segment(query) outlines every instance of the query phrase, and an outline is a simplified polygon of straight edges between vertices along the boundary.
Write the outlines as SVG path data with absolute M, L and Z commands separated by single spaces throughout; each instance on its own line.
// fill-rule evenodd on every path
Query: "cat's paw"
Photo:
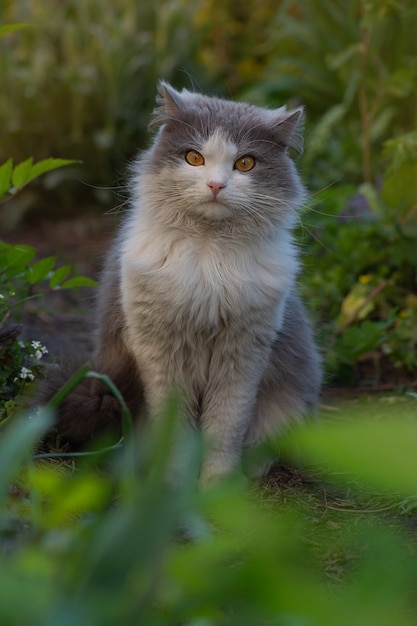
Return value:
M 223 462 L 219 462 L 218 457 L 216 462 L 208 459 L 203 465 L 199 480 L 199 486 L 204 490 L 209 489 L 225 481 L 232 481 L 244 488 L 247 486 L 248 480 L 242 472 L 240 466 L 235 462 L 230 459 L 226 462 L 223 458 Z

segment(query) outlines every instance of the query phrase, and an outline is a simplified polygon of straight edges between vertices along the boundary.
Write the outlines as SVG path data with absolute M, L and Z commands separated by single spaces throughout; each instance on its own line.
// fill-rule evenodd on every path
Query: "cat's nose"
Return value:
M 211 181 L 207 183 L 212 192 L 214 198 L 215 200 L 218 194 L 226 185 L 225 183 L 217 181 Z

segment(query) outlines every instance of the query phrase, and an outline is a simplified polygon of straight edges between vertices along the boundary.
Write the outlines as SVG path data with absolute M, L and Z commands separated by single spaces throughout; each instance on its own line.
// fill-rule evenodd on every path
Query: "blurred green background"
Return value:
M 16 164 L 31 155 L 36 160 L 52 157 L 80 159 L 83 164 L 51 172 L 30 187 L 18 227 L 34 209 L 56 218 L 82 215 L 88 205 L 99 213 L 124 203 L 127 162 L 148 143 L 147 126 L 159 77 L 170 81 L 178 88 L 183 86 L 270 107 L 303 103 L 307 114 L 305 154 L 298 164 L 312 198 L 300 220 L 298 236 L 304 255 L 303 293 L 319 325 L 329 376 L 345 381 L 380 381 L 386 371 L 403 381 L 413 377 L 417 366 L 415 316 L 417 309 L 417 184 L 417 7 L 414 0 L 327 1 L 321 0 L 248 0 L 244 3 L 210 0 L 120 0 L 111 4 L 96 0 L 44 0 L 40 2 L 0 0 L 1 23 L 27 23 L 30 27 L 0 38 L 0 70 L 3 89 L 0 101 L 0 164 L 12 156 Z

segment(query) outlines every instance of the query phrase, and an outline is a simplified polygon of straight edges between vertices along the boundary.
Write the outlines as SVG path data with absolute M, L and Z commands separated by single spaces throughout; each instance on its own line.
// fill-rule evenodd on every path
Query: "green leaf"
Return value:
M 409 212 L 411 214 L 415 213 L 415 208 L 412 212 L 411 209 L 417 205 L 417 187 L 416 183 L 417 177 L 417 162 L 409 163 L 403 162 L 399 168 L 390 172 L 385 178 L 382 190 L 382 196 L 384 201 L 394 214 L 401 217 Z
M 83 381 L 87 374 L 90 370 L 90 364 L 86 363 L 77 370 L 64 384 L 48 402 L 47 408 L 53 410 L 57 409 L 70 393 Z
M 52 158 L 46 159 L 33 164 L 33 158 L 30 157 L 13 168 L 13 161 L 10 159 L 0 167 L 0 200 L 4 199 L 10 194 L 15 193 L 30 182 L 43 174 L 59 168 L 80 162 L 79 160 Z
M 30 284 L 38 283 L 48 278 L 50 273 L 54 266 L 56 261 L 56 257 L 46 257 L 37 262 L 32 266 L 28 268 L 27 273 L 27 277 Z
M 81 162 L 78 160 L 65 159 L 53 158 L 49 158 L 38 162 L 32 165 L 29 177 L 27 182 L 29 182 L 41 175 L 50 171 L 66 166 Z
M 33 158 L 31 157 L 17 165 L 13 170 L 12 175 L 12 184 L 15 190 L 17 190 L 24 186 L 30 179 L 30 175 L 32 167 L 33 162 Z
M 0 166 L 0 200 L 4 198 L 8 195 L 12 182 L 13 161 L 10 157 L 4 164 Z
M 49 281 L 49 286 L 53 289 L 59 287 L 61 282 L 65 280 L 69 273 L 71 269 L 71 265 L 65 265 L 56 269 L 52 274 Z
M 16 24 L 7 25 L 3 26 L 0 26 L 0 36 L 6 33 L 7 33 L 26 28 L 30 26 L 29 24 L 20 23 L 16 23 Z
M 87 277 L 80 276 L 76 277 L 70 279 L 64 283 L 60 287 L 63 289 L 67 289 L 77 287 L 92 287 L 97 286 L 97 282 Z
M 371 486 L 385 491 L 398 492 L 409 495 L 417 493 L 417 457 L 416 453 L 417 435 L 417 422 L 401 416 L 401 412 L 391 418 L 354 421 L 344 414 L 336 423 L 314 424 L 301 427 L 288 436 L 288 450 L 302 462 L 318 464 L 338 472 L 339 478 L 359 479 Z
M 52 414 L 50 410 L 44 410 L 32 418 L 26 417 L 13 419 L 2 436 L 0 442 L 0 504 L 2 504 L 10 484 L 21 463 L 28 455 L 36 442 L 52 423 Z
M 5 264 L 6 269 L 15 268 L 26 268 L 35 255 L 37 250 L 34 247 L 22 244 L 18 244 L 16 245 L 11 245 L 6 247 L 5 261 L 4 266 Z

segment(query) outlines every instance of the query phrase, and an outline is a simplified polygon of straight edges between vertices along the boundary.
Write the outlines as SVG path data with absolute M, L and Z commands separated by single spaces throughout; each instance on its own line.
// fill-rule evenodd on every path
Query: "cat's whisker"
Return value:
M 258 227 L 266 227 L 268 231 L 275 230 L 275 225 L 272 219 L 267 216 L 264 211 L 260 211 L 258 206 L 251 203 L 246 202 L 241 204 L 241 210 L 245 212 L 246 216 L 250 216 L 251 219 L 256 223 Z
M 259 145 L 259 143 L 271 145 L 274 149 L 278 148 L 282 150 L 284 146 L 283 143 L 279 143 L 270 139 L 258 138 L 257 140 L 249 141 L 245 142 L 245 148 L 246 146 L 249 150 L 250 149 L 252 145 Z M 258 154 L 258 155 L 262 157 L 263 153 L 263 152 L 257 149 L 253 151 L 255 156 Z
M 175 123 L 175 124 L 179 124 L 184 126 L 192 130 L 193 134 L 195 133 L 195 129 L 192 125 L 188 123 L 184 120 L 180 119 L 177 117 L 172 116 L 168 116 L 166 119 Z
M 123 213 L 127 213 L 130 209 L 130 204 L 129 200 L 124 200 L 124 201 L 114 207 L 111 208 L 104 212 L 104 215 L 118 215 Z
M 329 252 L 329 249 L 323 241 L 311 230 L 306 226 L 305 222 L 302 221 L 300 216 L 297 218 L 302 232 L 306 232 L 313 239 L 324 249 Z
M 75 177 L 75 181 L 76 180 L 83 185 L 91 189 L 92 189 L 100 191 L 109 191 L 113 192 L 118 193 L 122 190 L 125 190 L 126 185 L 122 184 L 118 184 L 106 186 L 104 185 L 97 185 L 90 183 L 87 181 L 79 177 Z
M 313 198 L 319 194 L 322 194 L 322 192 L 333 187 L 337 184 L 342 180 L 343 180 L 343 176 L 340 176 L 334 179 L 326 185 L 318 190 L 310 194 L 310 198 Z

